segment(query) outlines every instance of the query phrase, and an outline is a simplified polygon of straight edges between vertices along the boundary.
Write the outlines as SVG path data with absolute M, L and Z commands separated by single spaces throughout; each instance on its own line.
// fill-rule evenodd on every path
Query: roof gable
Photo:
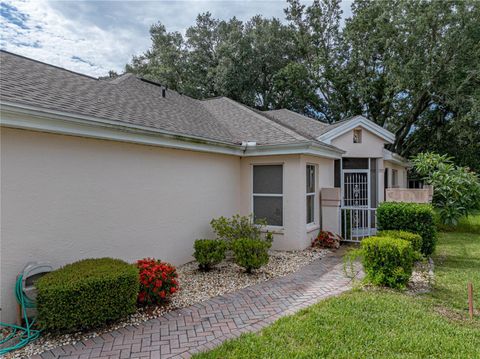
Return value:
M 330 126 L 326 132 L 317 137 L 317 140 L 323 142 L 327 144 L 331 144 L 332 140 L 356 128 L 360 127 L 376 135 L 381 138 L 387 143 L 393 143 L 395 140 L 395 135 L 391 132 L 378 125 L 372 121 L 363 116 L 356 116 L 350 119 L 340 122 Z

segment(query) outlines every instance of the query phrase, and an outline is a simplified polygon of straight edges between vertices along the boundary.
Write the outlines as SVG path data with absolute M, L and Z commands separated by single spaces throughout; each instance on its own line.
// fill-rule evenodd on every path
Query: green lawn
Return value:
M 480 213 L 476 213 L 476 214 L 464 217 L 460 219 L 458 225 L 455 227 L 444 226 L 440 226 L 442 230 L 446 232 L 450 232 L 469 233 L 480 234 Z
M 473 322 L 468 319 L 466 287 L 468 281 L 473 281 L 475 290 L 476 306 L 480 308 L 480 233 L 474 225 L 469 227 L 461 226 L 459 229 L 477 233 L 441 233 L 436 253 L 434 257 L 436 280 L 434 292 L 415 297 L 399 292 L 378 289 L 373 291 L 354 290 L 338 297 L 321 302 L 295 315 L 283 318 L 256 334 L 246 334 L 235 340 L 227 342 L 210 352 L 199 354 L 195 358 L 370 358 L 417 358 L 421 357 L 442 358 L 480 358 L 480 320 L 477 316 Z
M 455 317 L 466 317 L 468 313 L 467 290 L 467 283 L 472 282 L 474 286 L 474 297 L 476 300 L 476 309 L 480 309 L 480 234 L 466 233 L 441 233 L 439 243 L 434 256 L 435 268 L 435 290 L 429 296 L 432 300 L 434 306 L 439 306 L 455 312 Z M 480 312 L 476 319 L 480 323 Z

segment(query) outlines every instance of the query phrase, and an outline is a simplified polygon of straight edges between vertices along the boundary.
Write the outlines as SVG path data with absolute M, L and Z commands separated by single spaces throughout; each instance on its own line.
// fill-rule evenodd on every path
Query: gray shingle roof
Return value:
M 1 56 L 1 100 L 36 106 L 43 108 L 127 123 L 183 134 L 231 142 L 232 137 L 227 129 L 218 124 L 207 110 L 200 106 L 198 101 L 169 90 L 166 97 L 162 99 L 161 92 L 162 88 L 140 80 L 133 75 L 125 75 L 119 80 L 113 81 L 99 80 L 2 51 Z
M 276 110 L 265 111 L 264 113 L 271 118 L 281 124 L 288 127 L 293 129 L 304 136 L 312 138 L 316 138 L 322 134 L 327 132 L 334 128 L 330 125 L 311 118 L 286 109 L 280 109 Z
M 34 106 L 44 109 L 53 110 L 161 130 L 176 134 L 197 137 L 234 144 L 239 144 L 244 141 L 254 141 L 261 145 L 270 145 L 312 142 L 322 143 L 315 140 L 316 134 L 326 125 L 286 110 L 272 111 L 268 113 L 262 113 L 247 107 L 227 98 L 217 98 L 203 101 L 194 99 L 171 90 L 166 90 L 166 98 L 162 97 L 163 86 L 142 80 L 131 74 L 127 74 L 113 80 L 100 80 L 0 50 L 1 71 L 0 94 L 1 101 Z
M 309 142 L 310 140 L 284 126 L 280 125 L 251 109 L 230 99 L 223 97 L 212 99 L 202 101 L 205 108 L 214 115 L 218 122 L 223 126 L 227 127 L 232 135 L 236 138 L 246 141 L 255 141 L 260 144 L 283 144 L 305 142 Z

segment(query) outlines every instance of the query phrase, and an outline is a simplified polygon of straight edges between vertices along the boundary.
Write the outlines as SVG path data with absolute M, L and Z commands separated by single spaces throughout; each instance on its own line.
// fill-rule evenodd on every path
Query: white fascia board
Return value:
M 337 137 L 360 126 L 385 140 L 388 143 L 392 144 L 395 140 L 395 135 L 391 132 L 362 116 L 355 116 L 354 118 L 318 137 L 317 140 L 331 145 L 332 140 Z
M 243 152 L 241 146 L 237 145 L 213 141 L 198 137 L 181 135 L 146 127 L 127 124 L 84 116 L 68 114 L 58 111 L 39 109 L 28 106 L 1 102 L 0 126 L 22 129 L 92 138 L 151 145 L 178 149 L 217 153 L 241 156 Z
M 310 142 L 305 143 L 282 145 L 260 146 L 249 148 L 244 152 L 244 157 L 254 157 L 261 156 L 278 155 L 280 154 L 285 155 L 300 154 L 316 156 L 325 158 L 336 159 L 340 159 L 345 152 L 342 150 L 334 148 L 327 146 L 321 146 L 314 144 Z
M 250 147 L 246 149 L 239 144 L 231 144 L 188 135 L 181 135 L 157 129 L 100 119 L 92 117 L 73 114 L 13 103 L 0 102 L 0 125 L 5 127 L 91 138 L 133 143 L 185 150 L 233 155 L 241 157 L 252 156 L 284 155 L 293 154 L 309 154 L 322 157 L 333 158 L 340 158 L 343 151 L 334 147 L 317 145 L 310 142 L 292 144 Z
M 406 159 L 398 154 L 390 151 L 386 149 L 383 149 L 383 153 L 384 161 L 392 162 L 393 163 L 399 165 L 403 167 L 411 167 L 411 163 Z

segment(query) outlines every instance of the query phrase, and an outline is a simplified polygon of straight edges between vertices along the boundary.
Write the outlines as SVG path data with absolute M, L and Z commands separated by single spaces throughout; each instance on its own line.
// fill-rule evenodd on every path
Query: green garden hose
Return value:
M 0 327 L 7 327 L 11 328 L 11 333 L 6 337 L 0 340 L 0 356 L 21 348 L 25 346 L 39 337 L 41 333 L 41 330 L 33 329 L 35 319 L 29 321 L 27 314 L 27 308 L 35 308 L 35 302 L 26 296 L 22 288 L 23 275 L 19 275 L 16 282 L 15 291 L 16 298 L 21 307 L 23 318 L 25 318 L 25 328 L 17 325 L 0 322 Z M 16 340 L 16 344 L 3 347 L 11 340 Z

